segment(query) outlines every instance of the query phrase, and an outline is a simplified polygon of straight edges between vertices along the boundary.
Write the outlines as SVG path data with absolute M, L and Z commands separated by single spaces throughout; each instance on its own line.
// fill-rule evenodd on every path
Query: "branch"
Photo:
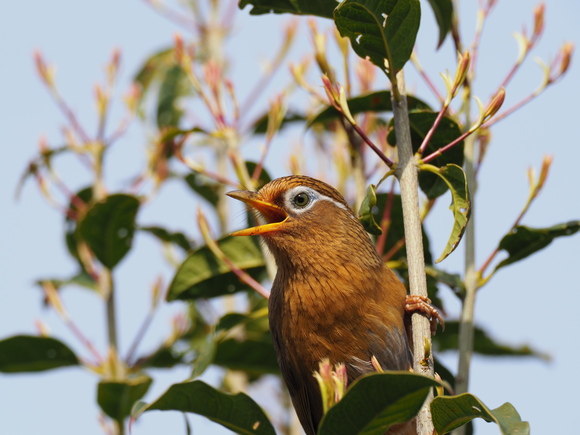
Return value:
M 413 156 L 403 71 L 400 71 L 392 83 L 392 101 L 395 123 L 396 140 L 399 157 L 399 164 L 396 171 L 396 175 L 400 182 L 401 198 L 402 202 L 409 277 L 410 289 L 410 294 L 427 297 L 427 287 L 422 239 L 418 192 L 418 175 L 417 164 Z M 434 362 L 431 352 L 426 353 L 426 348 L 430 349 L 431 336 L 429 319 L 418 313 L 413 313 L 412 318 L 413 350 L 414 358 L 413 368 L 415 372 L 434 377 Z M 430 409 L 430 403 L 433 397 L 431 393 L 417 416 L 417 435 L 430 435 L 434 432 Z

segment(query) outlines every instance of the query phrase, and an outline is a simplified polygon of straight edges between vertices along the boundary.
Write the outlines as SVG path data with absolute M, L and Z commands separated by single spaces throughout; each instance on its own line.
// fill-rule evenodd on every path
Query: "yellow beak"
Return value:
M 267 223 L 266 224 L 241 230 L 231 233 L 232 236 L 238 236 L 259 235 L 271 232 L 280 231 L 284 223 L 288 219 L 288 215 L 284 210 L 277 206 L 262 199 L 261 198 L 258 193 L 247 191 L 233 191 L 227 193 L 228 196 L 241 201 L 255 208 L 263 216 Z

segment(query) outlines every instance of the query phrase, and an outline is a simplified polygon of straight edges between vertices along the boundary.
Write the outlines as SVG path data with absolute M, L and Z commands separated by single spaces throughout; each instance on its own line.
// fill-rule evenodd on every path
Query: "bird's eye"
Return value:
M 303 208 L 307 206 L 310 202 L 311 200 L 308 194 L 303 192 L 294 196 L 292 200 L 294 206 L 298 207 L 299 208 Z

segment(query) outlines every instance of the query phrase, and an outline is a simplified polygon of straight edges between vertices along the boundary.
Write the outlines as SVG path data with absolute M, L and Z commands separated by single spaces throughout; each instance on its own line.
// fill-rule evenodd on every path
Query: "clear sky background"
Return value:
M 39 137 L 44 134 L 52 146 L 60 144 L 63 119 L 38 80 L 32 60 L 33 50 L 40 49 L 48 60 L 58 66 L 57 82 L 61 91 L 82 121 L 94 128 L 93 84 L 103 78 L 103 67 L 115 47 L 122 49 L 123 65 L 119 90 L 124 91 L 142 62 L 155 51 L 169 46 L 178 28 L 138 1 L 81 2 L 68 0 L 4 3 L 0 8 L 0 59 L 0 124 L 2 128 L 4 157 L 0 161 L 0 339 L 20 333 L 35 334 L 34 322 L 37 318 L 49 325 L 54 334 L 77 350 L 80 346 L 52 312 L 41 307 L 41 294 L 33 282 L 41 277 L 66 276 L 75 271 L 64 246 L 62 217 L 44 203 L 32 182 L 26 186 L 18 202 L 13 198 L 17 183 L 29 159 L 35 154 Z M 498 339 L 514 345 L 526 343 L 553 356 L 550 364 L 536 359 L 474 357 L 471 390 L 492 409 L 509 400 L 537 434 L 575 434 L 579 382 L 575 368 L 580 356 L 576 329 L 580 299 L 577 273 L 580 263 L 580 236 L 556 240 L 548 249 L 498 273 L 497 277 L 480 292 L 475 319 Z M 539 168 L 543 154 L 552 154 L 555 158 L 548 184 L 522 223 L 539 228 L 580 218 L 578 112 L 580 69 L 574 61 L 569 74 L 532 104 L 495 127 L 488 159 L 482 170 L 476 215 L 478 228 L 477 260 L 481 264 L 519 213 L 528 191 L 526 171 L 530 165 Z M 0 375 L 0 431 L 3 435 L 56 434 L 99 434 L 95 376 L 80 369 L 64 369 L 38 374 Z M 126 349 L 142 320 L 149 303 L 149 286 L 159 272 L 171 276 L 156 243 L 145 236 L 137 237 L 134 251 L 119 267 L 121 348 Z M 486 69 L 476 84 L 475 92 L 484 102 L 506 73 L 517 53 L 512 33 L 532 23 L 532 7 L 537 3 L 524 0 L 501 0 L 487 26 L 479 64 Z M 231 75 L 240 94 L 246 96 L 259 73 L 259 61 L 277 49 L 280 25 L 291 17 L 250 17 L 247 10 L 237 12 L 234 36 L 227 50 L 235 56 Z M 580 42 L 580 3 L 576 0 L 547 0 L 546 32 L 534 55 L 550 61 L 565 41 Z M 169 223 L 169 227 L 195 233 L 195 205 L 179 186 L 169 184 L 155 203 L 139 216 L 140 224 Z M 144 163 L 143 149 L 147 135 L 137 122 L 112 156 L 107 179 L 118 188 Z M 71 290 L 64 294 L 65 302 L 78 324 L 102 350 L 105 344 L 104 309 L 89 292 Z M 417 46 L 423 63 L 436 81 L 440 71 L 453 68 L 453 52 L 448 41 L 438 53 L 433 53 L 436 32 L 429 6 L 423 1 L 423 23 Z M 183 418 L 177 413 L 147 413 L 133 429 L 134 434 L 184 433 Z M 530 61 L 508 89 L 508 106 L 530 93 L 540 82 L 541 70 Z M 429 228 L 434 252 L 442 250 L 451 224 L 443 199 Z M 169 330 L 169 316 L 182 308 L 178 303 L 163 307 L 142 348 L 153 349 Z M 151 402 L 171 384 L 187 378 L 188 367 L 164 372 L 153 372 L 154 384 L 145 399 Z M 462 1 L 465 32 L 473 32 L 475 1 Z M 85 174 L 65 164 L 60 169 L 73 186 L 82 187 Z M 462 267 L 461 246 L 441 267 L 458 273 Z M 275 177 L 289 172 L 273 153 L 266 166 Z M 217 426 L 194 420 L 194 433 L 228 433 Z M 302 131 L 291 131 L 279 137 L 274 145 L 284 150 L 286 142 L 298 141 Z M 409 67 L 408 87 L 425 96 L 422 83 Z M 290 79 L 285 69 L 278 82 L 274 81 L 266 92 L 265 100 Z M 295 60 L 311 49 L 306 35 L 292 53 Z M 477 434 L 499 434 L 495 425 L 478 423 Z M 446 294 L 450 318 L 457 317 L 458 305 Z M 441 355 L 451 369 L 457 364 L 453 355 Z M 307 35 L 304 18 L 299 31 Z M 263 404 L 265 395 L 255 397 Z M 239 218 L 233 225 L 243 225 Z

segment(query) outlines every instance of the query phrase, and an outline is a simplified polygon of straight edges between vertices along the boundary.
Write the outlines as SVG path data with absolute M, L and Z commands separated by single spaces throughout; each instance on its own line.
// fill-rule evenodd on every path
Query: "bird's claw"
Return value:
M 419 312 L 427 316 L 430 320 L 431 334 L 435 336 L 438 321 L 441 325 L 443 331 L 445 328 L 445 322 L 439 310 L 432 305 L 431 304 L 431 300 L 427 297 L 416 295 L 407 295 L 405 305 L 405 311 L 409 313 Z

